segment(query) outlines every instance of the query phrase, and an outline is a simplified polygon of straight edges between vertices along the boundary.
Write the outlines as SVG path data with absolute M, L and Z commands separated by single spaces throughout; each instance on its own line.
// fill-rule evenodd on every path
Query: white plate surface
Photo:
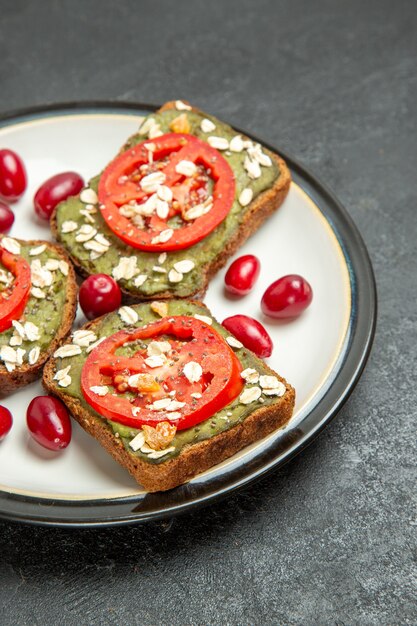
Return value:
M 258 318 L 265 325 L 273 340 L 275 348 L 268 364 L 290 381 L 297 391 L 296 409 L 290 425 L 300 422 L 324 392 L 334 377 L 335 365 L 346 343 L 351 309 L 351 298 L 348 269 L 339 244 L 331 228 L 319 210 L 303 190 L 293 183 L 284 204 L 239 251 L 235 257 L 248 253 L 256 254 L 260 259 L 262 268 L 259 280 L 251 294 L 239 299 L 227 297 L 223 289 L 225 269 L 211 283 L 205 300 L 218 321 L 239 312 Z M 144 492 L 131 477 L 88 435 L 74 422 L 72 443 L 64 452 L 55 453 L 44 449 L 31 439 L 26 428 L 26 409 L 32 397 L 44 393 L 40 383 L 35 383 L 1 401 L 14 415 L 14 426 L 7 438 L 0 445 L 0 491 L 50 498 L 85 499 L 124 497 Z M 82 174 L 86 180 L 100 171 L 114 156 L 127 137 L 136 131 L 141 117 L 127 113 L 93 113 L 65 115 L 56 114 L 52 117 L 44 117 L 0 128 L 0 147 L 8 147 L 18 152 L 25 161 L 29 177 L 29 187 L 22 200 L 13 206 L 16 220 L 10 235 L 24 239 L 51 239 L 49 227 L 37 220 L 33 210 L 32 199 L 37 188 L 47 178 L 62 171 L 75 170 Z M 260 299 L 267 286 L 276 279 L 288 273 L 300 273 L 311 283 L 314 293 L 313 304 L 299 318 L 290 322 L 275 322 L 261 315 Z M 247 448 L 237 455 L 239 463 L 248 452 Z M 79 313 L 76 324 L 85 322 Z M 260 442 L 250 447 L 251 451 L 264 443 Z M 234 457 L 223 465 L 237 463 Z

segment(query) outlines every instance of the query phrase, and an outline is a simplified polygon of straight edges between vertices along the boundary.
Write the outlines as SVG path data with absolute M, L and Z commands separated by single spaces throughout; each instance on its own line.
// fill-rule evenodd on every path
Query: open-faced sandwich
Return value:
M 117 311 L 96 319 L 73 333 L 72 337 L 57 350 L 45 367 L 43 382 L 48 391 L 61 398 L 77 421 L 141 484 L 149 491 L 167 490 L 181 484 L 285 424 L 291 418 L 295 396 L 294 389 L 214 320 L 207 308 L 200 302 L 177 299 L 122 307 Z
M 84 275 L 103 273 L 114 276 L 124 293 L 137 300 L 202 297 L 210 279 L 236 250 L 285 199 L 290 185 L 290 173 L 283 159 L 259 144 L 236 132 L 233 128 L 181 101 L 168 103 L 145 119 L 136 134 L 128 140 L 117 157 L 76 197 L 72 197 L 58 205 L 51 221 L 53 232 L 69 253 L 77 269 Z
M 75 315 L 77 290 L 74 271 L 64 251 L 59 247 L 43 241 L 24 241 L 0 235 L 0 395 L 4 395 L 38 378 L 46 361 L 70 331 Z

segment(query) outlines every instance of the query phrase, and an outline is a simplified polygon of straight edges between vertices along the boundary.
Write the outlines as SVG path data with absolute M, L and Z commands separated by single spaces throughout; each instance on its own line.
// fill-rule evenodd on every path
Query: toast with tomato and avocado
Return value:
M 84 275 L 103 273 L 111 275 L 117 280 L 123 292 L 133 300 L 148 300 L 166 298 L 195 298 L 203 296 L 212 277 L 266 218 L 280 206 L 288 193 L 291 179 L 289 170 L 282 158 L 224 123 L 181 101 L 167 102 L 162 108 L 145 118 L 137 133 L 128 140 L 117 157 L 78 196 L 70 198 L 58 205 L 50 223 L 54 235 L 66 248 L 79 272 Z
M 295 397 L 294 389 L 213 319 L 207 307 L 200 302 L 176 299 L 128 306 L 90 322 L 72 335 L 71 339 L 57 350 L 45 367 L 43 381 L 45 388 L 64 402 L 76 420 L 149 492 L 168 490 L 187 481 L 284 425 L 291 418 Z
M 29 384 L 41 375 L 42 368 L 47 360 L 70 331 L 75 316 L 77 301 L 77 290 L 74 270 L 66 254 L 59 246 L 43 241 L 24 241 L 0 235 L 0 396 L 3 396 L 22 386 Z

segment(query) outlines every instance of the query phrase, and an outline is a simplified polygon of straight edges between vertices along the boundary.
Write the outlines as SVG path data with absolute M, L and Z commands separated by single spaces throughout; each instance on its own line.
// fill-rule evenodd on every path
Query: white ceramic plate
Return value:
M 227 297 L 223 289 L 225 269 L 212 280 L 205 301 L 219 321 L 238 312 L 258 318 L 264 323 L 274 342 L 274 352 L 268 363 L 296 388 L 297 398 L 294 416 L 286 428 L 247 448 L 234 457 L 199 476 L 185 486 L 164 494 L 149 495 L 88 435 L 75 422 L 72 442 L 64 452 L 55 453 L 44 449 L 31 439 L 26 428 L 26 409 L 32 397 L 44 393 L 40 383 L 35 383 L 1 401 L 14 415 L 14 426 L 7 438 L 0 444 L 0 516 L 42 523 L 75 524 L 119 523 L 169 515 L 220 496 L 254 479 L 299 451 L 330 419 L 356 382 L 368 354 L 373 335 L 375 312 L 375 295 L 372 271 L 363 243 L 345 212 L 323 187 L 286 155 L 295 180 L 283 205 L 234 256 L 253 252 L 260 258 L 262 269 L 258 283 L 251 294 L 241 299 Z M 53 174 L 74 169 L 87 180 L 100 171 L 114 156 L 127 137 L 136 131 L 145 106 L 98 106 L 49 108 L 6 117 L 0 124 L 0 147 L 12 148 L 22 156 L 28 170 L 29 186 L 22 200 L 13 206 L 16 220 L 10 235 L 25 239 L 52 239 L 48 226 L 38 221 L 33 211 L 32 198 L 39 185 Z M 271 282 L 288 273 L 299 273 L 309 281 L 314 291 L 313 303 L 299 318 L 290 322 L 276 322 L 261 316 L 260 297 Z M 80 312 L 76 324 L 86 321 Z

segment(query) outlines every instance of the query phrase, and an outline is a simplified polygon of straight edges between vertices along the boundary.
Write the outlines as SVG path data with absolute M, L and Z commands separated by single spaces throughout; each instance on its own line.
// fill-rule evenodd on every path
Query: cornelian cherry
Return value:
M 2 441 L 11 429 L 13 422 L 12 415 L 10 411 L 4 406 L 0 406 L 0 441 Z
M 67 198 L 78 194 L 84 186 L 84 180 L 77 172 L 68 171 L 53 176 L 45 181 L 38 189 L 34 197 L 34 205 L 35 211 L 40 218 L 45 220 L 49 220 L 56 206 Z
M 53 450 L 59 450 L 67 447 L 71 439 L 72 430 L 70 418 L 67 409 L 61 401 L 51 396 L 36 396 L 30 403 L 27 410 L 27 425 L 31 435 L 39 444 L 48 449 Z
M 242 342 L 244 346 L 256 354 L 259 358 L 265 358 L 271 356 L 273 348 L 273 343 L 271 338 L 266 330 L 260 322 L 248 316 L 239 314 L 225 319 L 221 324 L 234 335 L 238 340 Z
M 111 276 L 104 274 L 96 274 L 88 277 L 82 284 L 79 291 L 79 299 L 80 305 L 87 319 L 92 319 L 115 310 L 120 306 L 122 297 L 120 288 L 116 282 Z
M 13 202 L 19 199 L 26 189 L 27 185 L 27 178 L 25 166 L 20 156 L 13 151 L 8 149 L 2 149 L 0 152 L 0 196 L 10 202 Z
M 225 288 L 229 293 L 242 296 L 248 294 L 253 287 L 259 275 L 260 269 L 260 261 L 255 255 L 243 255 L 234 261 L 227 270 L 225 277 Z
M 11 228 L 14 222 L 14 215 L 8 205 L 1 201 L 0 202 L 0 233 L 7 233 Z
M 312 303 L 313 292 L 309 283 L 301 275 L 291 274 L 282 277 L 270 285 L 266 290 L 261 301 L 261 307 L 264 314 L 272 318 L 281 319 L 291 318 L 299 315 Z

